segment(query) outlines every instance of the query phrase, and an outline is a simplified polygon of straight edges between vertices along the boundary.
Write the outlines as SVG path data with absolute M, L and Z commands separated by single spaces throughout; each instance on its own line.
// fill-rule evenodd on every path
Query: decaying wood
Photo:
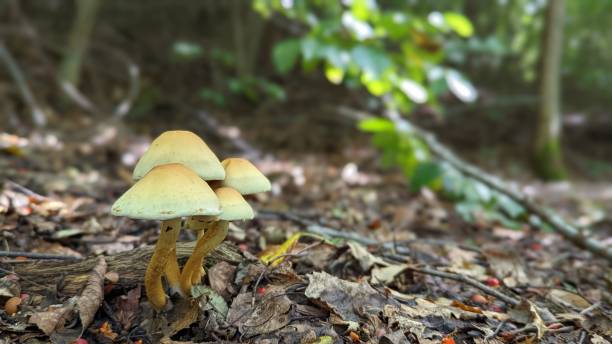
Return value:
M 91 272 L 97 261 L 97 257 L 90 258 L 75 262 L 59 261 L 40 261 L 21 263 L 13 265 L 13 270 L 20 278 L 22 291 L 26 293 L 41 293 L 53 288 L 49 286 L 58 285 L 58 292 L 67 296 L 77 295 L 85 285 Z M 153 252 L 153 245 L 119 253 L 105 257 L 108 267 L 107 272 L 116 272 L 119 276 L 119 280 L 116 285 L 127 288 L 142 284 L 146 268 Z M 207 257 L 205 263 L 208 267 L 220 261 L 224 261 L 235 264 L 240 263 L 243 258 L 234 244 L 224 242 Z M 189 257 L 195 244 L 194 242 L 179 242 L 177 246 L 177 256 L 182 264 Z

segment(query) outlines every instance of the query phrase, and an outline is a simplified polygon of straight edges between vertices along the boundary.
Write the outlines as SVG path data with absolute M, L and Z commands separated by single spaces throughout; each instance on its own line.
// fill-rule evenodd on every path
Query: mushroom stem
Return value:
M 176 253 L 176 249 L 173 249 L 171 253 L 170 253 L 168 257 L 168 261 L 166 265 L 164 273 L 169 286 L 174 293 L 178 293 L 181 295 L 183 295 L 182 291 L 180 287 L 180 268 L 178 264 L 178 259 Z
M 171 256 L 176 257 L 176 241 L 180 232 L 181 224 L 180 218 L 176 219 L 165 220 L 161 222 L 160 235 L 155 247 L 153 255 L 147 267 L 144 281 L 148 299 L 152 306 L 157 310 L 162 310 L 166 303 L 166 296 L 163 288 L 162 277 L 166 269 L 169 260 Z
M 211 223 L 211 222 L 215 221 L 215 218 L 210 216 L 193 216 L 189 217 L 186 223 L 186 228 L 193 230 L 197 232 L 197 237 L 196 241 L 201 239 L 207 230 Z M 202 266 L 203 257 L 199 264 L 201 267 L 192 273 L 192 285 L 200 282 L 205 272 Z
M 181 274 L 180 283 L 181 281 L 181 289 L 185 295 L 191 295 L 191 288 L 194 283 L 192 281 L 193 275 L 199 273 L 202 268 L 202 264 L 204 257 L 223 241 L 227 235 L 229 222 L 221 220 L 212 223 L 202 237 L 198 240 L 196 245 L 192 254 L 186 263 Z

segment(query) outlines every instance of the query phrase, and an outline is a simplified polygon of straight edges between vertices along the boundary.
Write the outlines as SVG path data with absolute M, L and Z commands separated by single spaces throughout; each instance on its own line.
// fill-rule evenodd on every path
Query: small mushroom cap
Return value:
M 177 131 L 167 131 L 163 133 L 153 141 L 147 151 L 145 152 L 136 165 L 133 174 L 133 180 L 139 180 L 153 168 L 159 165 L 175 163 L 183 164 L 196 172 L 199 176 L 205 180 L 222 180 L 225 176 L 225 172 L 217 157 L 202 139 L 192 132 L 175 130 Z
M 217 215 L 221 212 L 219 200 L 208 184 L 193 171 L 181 164 L 168 164 L 155 167 L 121 196 L 112 206 L 112 214 L 116 216 L 124 216 L 135 219 L 166 220 L 185 216 L 206 215 Z
M 240 158 L 227 158 L 221 163 L 225 170 L 226 176 L 222 183 L 223 186 L 228 186 L 237 190 L 240 194 L 245 195 L 269 191 L 271 187 L 270 181 L 248 160 Z
M 254 211 L 248 203 L 238 191 L 229 187 L 222 187 L 215 190 L 216 195 L 219 199 L 221 206 L 221 214 L 216 217 L 219 219 L 229 221 L 251 219 L 254 217 Z

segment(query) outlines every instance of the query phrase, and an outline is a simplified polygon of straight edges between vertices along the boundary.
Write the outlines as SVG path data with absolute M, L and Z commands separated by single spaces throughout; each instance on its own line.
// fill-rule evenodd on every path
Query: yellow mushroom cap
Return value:
M 221 212 L 219 200 L 208 184 L 193 171 L 181 164 L 168 164 L 155 167 L 121 196 L 112 206 L 112 214 L 116 216 L 124 216 L 135 219 L 166 220 L 185 216 L 206 215 L 217 215 Z
M 245 195 L 256 193 L 269 191 L 271 187 L 270 181 L 248 160 L 240 158 L 228 158 L 220 162 L 225 169 L 225 178 L 222 183 L 223 186 L 228 186 L 237 190 L 240 194 Z
M 217 157 L 202 139 L 192 132 L 176 130 L 177 131 L 167 131 L 163 133 L 153 141 L 147 151 L 145 152 L 136 165 L 133 174 L 133 179 L 138 180 L 145 176 L 150 170 L 156 166 L 166 164 L 177 163 L 185 165 L 194 171 L 205 180 L 222 180 L 225 176 L 225 172 Z
M 215 192 L 221 204 L 221 214 L 216 217 L 219 219 L 229 221 L 251 219 L 254 217 L 254 211 L 248 203 L 237 190 L 229 187 L 219 187 Z

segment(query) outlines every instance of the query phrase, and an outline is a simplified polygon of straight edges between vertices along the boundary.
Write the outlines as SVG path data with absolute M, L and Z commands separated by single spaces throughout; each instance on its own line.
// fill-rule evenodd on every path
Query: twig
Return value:
M 79 260 L 84 259 L 81 257 L 72 256 L 66 255 L 54 254 L 36 253 L 32 252 L 10 251 L 0 251 L 0 257 L 24 257 L 32 259 L 47 260 Z
M 495 297 L 510 305 L 515 306 L 519 304 L 520 300 L 504 294 L 496 290 L 481 283 L 476 280 L 466 276 L 454 273 L 438 271 L 438 270 L 427 268 L 421 268 L 410 266 L 406 269 L 416 272 L 458 281 L 463 282 L 474 287 L 479 289 L 486 293 Z
M 586 315 L 594 310 L 599 308 L 600 306 L 601 308 L 601 302 L 597 302 L 592 305 L 586 308 L 580 312 L 580 315 Z
M 411 135 L 416 137 L 423 141 L 437 157 L 445 161 L 464 175 L 468 176 L 505 195 L 522 206 L 530 213 L 541 219 L 543 223 L 548 225 L 567 239 L 579 247 L 590 251 L 611 261 L 612 261 L 612 246 L 606 246 L 596 239 L 591 237 L 584 236 L 578 228 L 562 220 L 560 216 L 554 212 L 542 207 L 537 204 L 527 196 L 514 187 L 508 185 L 501 180 L 462 160 L 438 141 L 434 135 L 414 125 L 397 113 L 392 112 L 387 115 L 396 125 L 397 130 L 407 135 Z M 364 113 L 343 107 L 338 110 L 356 117 L 355 112 L 362 118 Z
M 197 110 L 199 111 L 195 111 L 198 118 L 204 122 L 217 133 L 221 136 L 231 141 L 238 149 L 242 151 L 247 158 L 255 160 L 259 160 L 262 155 L 260 151 L 245 140 L 241 137 L 239 133 L 231 130 L 227 127 L 219 123 L 217 119 L 207 112 L 202 110 Z
M 27 195 L 25 196 L 33 197 L 38 199 L 43 200 L 47 199 L 47 197 L 37 193 L 26 187 L 11 180 L 7 179 L 5 179 L 5 187 L 18 191 L 18 192 Z
M 497 336 L 503 327 L 507 322 L 507 318 L 506 320 L 501 321 L 496 328 L 494 332 L 489 335 L 488 335 L 484 338 L 486 342 L 487 341 Z
M 366 245 L 377 245 L 382 243 L 374 239 L 368 238 L 352 231 L 344 231 L 321 225 L 315 222 L 287 212 L 280 212 L 268 210 L 262 210 L 257 213 L 263 218 L 268 217 L 272 217 L 284 219 L 295 222 L 306 227 L 306 231 L 323 236 L 334 237 L 350 240 Z M 390 248 L 394 243 L 388 243 Z

